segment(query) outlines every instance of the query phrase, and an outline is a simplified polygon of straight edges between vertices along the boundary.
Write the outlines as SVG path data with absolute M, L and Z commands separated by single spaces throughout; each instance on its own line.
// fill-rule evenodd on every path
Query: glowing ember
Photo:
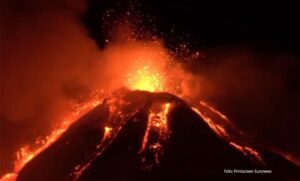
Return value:
M 104 129 L 105 130 L 104 133 L 104 137 L 107 137 L 110 133 L 112 130 L 112 128 L 106 126 Z
M 127 77 L 128 77 L 127 83 L 129 88 L 133 89 L 134 90 L 142 90 L 152 92 L 163 91 L 164 87 L 163 86 L 163 78 L 161 74 L 157 71 L 156 70 L 152 70 L 149 66 L 145 66 L 133 73 L 129 73 Z
M 104 132 L 103 141 L 107 139 L 112 133 L 112 131 L 113 129 L 109 127 L 106 126 L 104 129 Z

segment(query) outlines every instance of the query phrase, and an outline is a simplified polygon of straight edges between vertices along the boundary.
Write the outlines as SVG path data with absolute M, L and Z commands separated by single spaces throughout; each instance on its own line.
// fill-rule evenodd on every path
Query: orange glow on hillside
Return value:
M 204 102 L 200 102 L 200 104 L 211 111 L 211 113 L 215 114 L 221 118 L 222 118 L 223 122 L 217 122 L 213 119 L 212 115 L 207 114 L 199 109 L 200 108 L 192 107 L 192 110 L 200 116 L 216 134 L 221 138 L 229 142 L 229 144 L 249 158 L 262 164 L 265 164 L 263 159 L 258 151 L 249 147 L 247 143 L 245 142 L 236 142 L 239 140 L 237 140 L 230 134 L 229 133 L 226 128 L 225 128 L 227 124 L 231 125 L 231 123 L 229 119 L 223 114 L 221 112 L 210 106 L 206 103 Z
M 16 159 L 14 163 L 14 169 L 12 173 L 8 173 L 4 175 L 4 176 L 0 178 L 1 181 L 15 181 L 19 171 L 29 162 L 36 156 L 51 145 L 53 143 L 63 134 L 74 121 L 80 117 L 99 104 L 100 102 L 99 98 L 95 98 L 87 102 L 83 105 L 79 106 L 80 105 L 76 105 L 75 110 L 69 115 L 65 117 L 63 122 L 55 127 L 53 131 L 49 135 L 44 138 L 39 138 L 36 140 L 34 145 L 26 145 L 21 147 L 19 151 L 17 151 L 16 155 Z M 106 130 L 109 131 L 111 130 Z

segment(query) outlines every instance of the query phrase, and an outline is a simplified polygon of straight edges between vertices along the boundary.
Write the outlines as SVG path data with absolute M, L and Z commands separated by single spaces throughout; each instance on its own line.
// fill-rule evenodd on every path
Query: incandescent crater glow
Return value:
M 152 92 L 157 92 L 162 91 L 164 90 L 163 81 L 164 83 L 163 78 L 159 71 L 154 69 L 151 67 L 147 65 L 131 73 L 128 73 L 127 76 L 127 85 L 130 89 L 135 90 L 140 90 Z

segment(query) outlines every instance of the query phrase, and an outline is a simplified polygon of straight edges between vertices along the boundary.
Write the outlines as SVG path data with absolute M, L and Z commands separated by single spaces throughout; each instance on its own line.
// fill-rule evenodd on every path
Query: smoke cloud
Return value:
M 248 46 L 230 47 L 222 47 L 207 49 L 204 53 L 206 57 L 199 61 L 192 64 L 194 74 L 189 77 L 188 81 L 190 86 L 186 87 L 195 100 L 205 100 L 211 103 L 228 116 L 238 126 L 252 135 L 254 141 L 268 146 L 272 148 L 278 148 L 293 154 L 299 159 L 299 145 L 298 141 L 299 135 L 299 83 L 300 79 L 299 74 L 299 56 L 281 52 L 269 52 L 263 49 Z
M 1 120 L 0 135 L 1 139 L 0 160 L 0 175 L 12 168 L 12 164 L 15 156 L 14 154 L 19 147 L 24 144 L 33 141 L 38 136 L 47 134 L 50 130 L 57 118 L 68 110 L 70 101 L 74 102 L 79 101 L 77 94 L 83 94 L 89 91 L 85 86 L 91 77 L 89 71 L 93 66 L 98 49 L 93 40 L 88 37 L 85 29 L 80 22 L 80 15 L 85 8 L 84 1 L 72 1 L 72 4 L 67 1 L 54 1 L 19 0 L 15 1 L 3 1 L 1 21 L 2 25 L 1 32 L 1 101 L 0 108 Z

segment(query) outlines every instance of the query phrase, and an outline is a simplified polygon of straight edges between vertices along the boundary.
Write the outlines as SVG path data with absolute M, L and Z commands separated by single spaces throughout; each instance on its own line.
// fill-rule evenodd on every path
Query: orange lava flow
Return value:
M 213 112 L 228 122 L 230 122 L 226 115 L 222 114 L 221 112 L 217 110 L 213 107 L 208 105 L 206 102 L 200 101 L 200 104 L 206 107 Z
M 59 138 L 68 128 L 72 123 L 90 110 L 97 106 L 100 102 L 98 99 L 93 99 L 81 106 L 77 106 L 75 110 L 67 117 L 64 120 L 61 124 L 55 127 L 53 131 L 49 135 L 44 138 L 43 139 L 39 138 L 36 140 L 34 145 L 28 145 L 22 146 L 18 152 L 16 154 L 16 159 L 14 163 L 14 169 L 12 173 L 8 173 L 1 177 L 0 181 L 12 181 L 16 180 L 19 171 L 30 161 L 37 155 L 47 148 Z
M 264 161 L 260 155 L 259 152 L 252 148 L 248 146 L 247 145 L 246 143 L 238 142 L 232 135 L 228 133 L 227 129 L 225 129 L 225 125 L 221 125 L 221 123 L 217 123 L 212 117 L 199 110 L 198 108 L 192 106 L 192 110 L 196 112 L 208 125 L 219 137 L 227 141 L 233 147 L 241 152 L 246 156 L 253 160 L 265 165 Z M 207 104 L 202 102 L 201 105 L 205 106 L 207 108 L 217 115 L 224 119 L 225 124 L 229 123 L 231 124 L 231 123 L 227 117 L 212 107 L 207 105 Z
M 112 136 L 113 132 L 113 128 L 106 126 L 104 128 L 104 132 L 103 137 L 99 144 L 98 143 L 96 151 L 97 150 L 91 157 L 86 164 L 81 165 L 77 165 L 74 170 L 74 172 L 69 175 L 73 178 L 70 180 L 77 180 L 80 176 L 92 163 L 103 151 L 104 149 L 103 147 L 106 141 Z
M 196 112 L 209 126 L 216 134 L 223 138 L 228 138 L 229 136 L 225 129 L 220 125 L 214 124 L 213 120 L 209 117 L 204 114 L 196 108 L 194 107 L 192 107 L 192 110 Z
M 100 156 L 111 143 L 118 134 L 122 129 L 127 120 L 128 120 L 134 115 L 137 113 L 137 110 L 132 110 L 128 112 L 127 108 L 128 104 L 129 103 L 122 99 L 122 93 L 118 92 L 121 94 L 114 95 L 110 97 L 107 98 L 105 103 L 108 107 L 109 115 L 107 119 L 107 124 L 110 126 L 106 126 L 102 129 L 104 129 L 103 137 L 99 143 L 96 147 L 95 151 L 89 155 L 88 156 L 86 162 L 80 165 L 75 166 L 74 170 L 70 175 L 69 181 L 70 180 L 78 180 L 78 179 L 85 170 L 90 167 L 93 162 Z
M 171 103 L 162 103 L 164 104 L 154 105 L 150 108 L 150 112 L 148 116 L 148 122 L 145 134 L 143 140 L 141 148 L 140 153 L 143 154 L 143 152 L 150 152 L 153 154 L 153 158 L 150 159 L 150 163 L 144 163 L 148 160 L 145 158 L 143 158 L 143 164 L 144 164 L 145 168 L 150 169 L 154 166 L 154 163 L 159 165 L 159 161 L 160 157 L 163 153 L 163 144 L 165 144 L 168 139 L 170 135 L 170 131 L 168 125 L 168 120 L 167 116 L 169 112 L 171 107 Z M 150 134 L 154 134 L 158 135 L 158 138 L 154 140 L 150 140 Z M 152 159 L 154 162 L 151 163 Z

